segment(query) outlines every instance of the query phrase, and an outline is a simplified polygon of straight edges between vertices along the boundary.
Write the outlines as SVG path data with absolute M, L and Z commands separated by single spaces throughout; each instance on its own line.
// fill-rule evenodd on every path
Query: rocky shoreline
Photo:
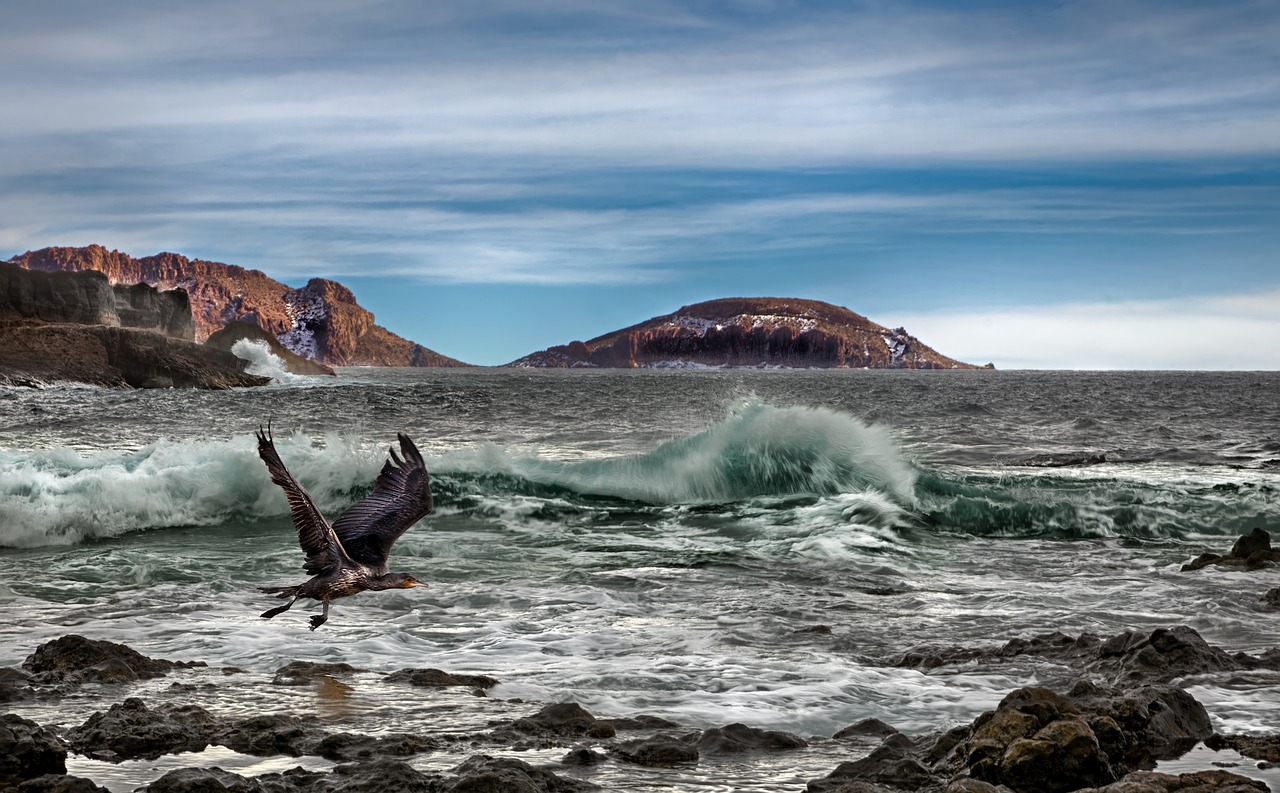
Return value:
M 0 789 L 86 793 L 104 790 L 95 779 L 68 773 L 68 767 L 167 760 L 140 790 L 264 793 L 398 791 L 579 791 L 617 788 L 607 782 L 663 769 L 677 779 L 683 773 L 705 775 L 720 763 L 759 765 L 808 754 L 830 761 L 827 773 L 807 778 L 806 793 L 893 793 L 897 791 L 996 793 L 1044 791 L 1241 793 L 1271 789 L 1257 775 L 1280 779 L 1280 734 L 1216 735 L 1207 711 L 1189 690 L 1203 680 L 1280 671 L 1280 647 L 1254 655 L 1227 652 L 1206 642 L 1192 626 L 1176 626 L 1104 637 L 1053 632 L 988 647 L 918 647 L 882 664 L 940 671 L 952 666 L 996 670 L 1030 656 L 1051 660 L 1068 671 L 1060 680 L 1012 689 L 995 708 L 962 725 L 939 724 L 933 732 L 907 736 L 883 721 L 866 719 L 827 736 L 802 736 L 735 723 L 698 730 L 650 713 L 623 718 L 598 718 L 573 701 L 540 705 L 488 697 L 500 681 L 489 675 L 410 667 L 379 676 L 343 663 L 288 662 L 267 678 L 236 668 L 150 658 L 124 645 L 70 634 L 36 647 L 20 667 L 0 670 Z M 492 715 L 485 705 L 501 705 L 502 718 L 488 718 L 479 729 L 451 732 L 384 729 L 353 732 L 337 723 L 283 712 L 233 713 L 217 704 L 234 689 L 253 685 L 341 698 L 359 679 L 361 685 L 395 689 L 390 696 L 415 698 L 429 708 L 449 707 Z M 292 767 L 244 776 L 199 759 L 211 747 L 239 756 L 285 759 Z M 1157 765 L 1184 756 L 1194 748 L 1222 755 L 1179 774 L 1157 770 Z M 1250 556 L 1271 550 L 1265 531 L 1249 535 Z M 83 700 L 88 691 L 113 704 L 87 715 Z M 465 758 L 444 768 L 420 760 L 445 755 Z M 1259 597 L 1260 612 L 1274 599 L 1274 589 Z M 44 724 L 21 713 L 55 714 Z M 175 679 L 168 689 L 156 688 L 156 681 Z

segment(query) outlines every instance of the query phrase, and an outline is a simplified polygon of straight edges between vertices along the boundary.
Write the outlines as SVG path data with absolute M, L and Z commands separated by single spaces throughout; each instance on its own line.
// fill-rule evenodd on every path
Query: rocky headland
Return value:
M 232 790 L 248 793 L 359 793 L 392 789 L 429 793 L 578 791 L 629 788 L 639 778 L 663 789 L 694 789 L 714 783 L 717 773 L 761 774 L 751 787 L 781 769 L 826 768 L 803 781 L 777 787 L 819 793 L 1068 793 L 1264 793 L 1280 776 L 1280 734 L 1216 734 L 1209 714 L 1189 689 L 1215 680 L 1228 686 L 1242 673 L 1272 675 L 1280 668 L 1280 647 L 1255 655 L 1225 652 L 1184 624 L 1142 632 L 1129 631 L 1108 637 L 1055 633 L 1013 638 L 990 648 L 919 648 L 866 663 L 937 670 L 953 665 L 1008 675 L 1028 656 L 1052 660 L 1063 674 L 1010 690 L 996 707 L 961 725 L 940 721 L 933 731 L 908 736 L 882 720 L 865 719 L 826 736 L 804 736 L 737 723 L 695 729 L 654 713 L 602 719 L 573 701 L 537 705 L 491 697 L 502 681 L 491 675 L 410 667 L 381 675 L 336 662 L 292 661 L 264 677 L 236 668 L 150 658 L 122 644 L 70 634 L 36 647 L 20 668 L 0 669 L 0 700 L 10 712 L 0 716 L 0 786 L 22 791 L 99 791 L 91 770 L 179 757 L 155 766 L 145 791 Z M 320 703 L 350 697 L 356 686 L 389 690 L 391 699 L 411 698 L 434 714 L 422 729 L 387 724 L 373 732 L 354 731 L 339 717 L 317 718 L 280 709 L 285 691 L 312 690 Z M 202 760 L 200 752 L 218 746 L 218 757 L 289 758 L 297 767 L 243 776 Z M 244 691 L 255 691 L 257 707 L 246 713 Z M 484 725 L 474 729 L 449 729 L 460 722 Z M 51 716 L 44 724 L 30 717 L 33 712 Z M 87 699 L 105 703 L 88 713 Z M 68 775 L 69 764 L 88 775 Z M 156 681 L 174 679 L 166 690 Z
M 202 342 L 232 322 L 251 322 L 273 335 L 290 352 L 328 366 L 387 366 L 410 367 L 467 365 L 398 336 L 376 324 L 373 314 L 360 306 L 347 286 L 316 277 L 300 288 L 293 289 L 259 271 L 167 253 L 140 258 L 92 245 L 85 247 L 52 247 L 17 255 L 10 262 L 29 270 L 53 273 L 96 271 L 104 274 L 111 285 L 145 284 L 164 290 L 183 289 L 190 302 L 195 341 Z
M 887 329 L 847 309 L 814 300 L 774 298 L 733 298 L 702 302 L 584 342 L 578 341 L 533 353 L 507 365 L 512 367 L 693 368 L 775 367 L 780 368 L 973 369 L 982 368 L 943 356 L 902 329 Z
M 246 374 L 245 362 L 229 352 L 197 344 L 188 295 L 181 289 L 161 291 L 144 284 L 112 286 L 104 274 L 95 272 L 49 273 L 28 270 L 0 261 L 0 384 L 33 386 L 62 380 L 106 386 L 224 388 L 265 384 L 269 379 Z

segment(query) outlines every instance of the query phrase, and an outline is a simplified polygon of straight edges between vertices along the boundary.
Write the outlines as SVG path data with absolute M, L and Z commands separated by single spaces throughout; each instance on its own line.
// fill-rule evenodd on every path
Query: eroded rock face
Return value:
M 8 262 L 0 262 L 0 320 L 27 321 L 56 324 L 79 324 L 134 328 L 156 332 L 168 337 L 189 340 L 194 339 L 194 328 L 188 296 L 184 290 L 160 291 L 146 284 L 120 285 L 113 287 L 105 275 L 96 271 L 73 272 L 49 272 L 28 270 Z
M 684 307 L 670 314 L 587 341 L 549 348 L 513 362 L 510 366 L 567 368 L 580 367 L 634 368 L 638 367 L 697 366 L 820 368 L 848 368 L 969 369 L 980 368 L 944 357 L 900 328 L 890 330 L 846 309 L 818 301 L 776 298 L 740 298 L 710 301 Z
M 164 289 L 182 288 L 190 299 L 196 341 L 203 342 L 227 324 L 239 320 L 254 323 L 280 340 L 291 352 L 329 366 L 365 365 L 380 366 L 460 366 L 465 364 L 408 341 L 375 324 L 374 315 L 358 305 L 349 289 L 326 279 L 314 279 L 296 290 L 255 270 L 168 253 L 136 259 L 124 253 L 93 245 L 82 248 L 47 248 L 14 257 L 13 262 L 23 268 L 51 273 L 97 271 L 105 274 L 110 284 L 148 284 Z

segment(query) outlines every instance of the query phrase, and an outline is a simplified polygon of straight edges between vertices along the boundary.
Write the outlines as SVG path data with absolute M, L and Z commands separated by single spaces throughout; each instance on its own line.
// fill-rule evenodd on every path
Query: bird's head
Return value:
M 406 573 L 388 573 L 370 581 L 370 589 L 384 590 L 389 589 L 423 587 L 428 585 L 415 577 Z

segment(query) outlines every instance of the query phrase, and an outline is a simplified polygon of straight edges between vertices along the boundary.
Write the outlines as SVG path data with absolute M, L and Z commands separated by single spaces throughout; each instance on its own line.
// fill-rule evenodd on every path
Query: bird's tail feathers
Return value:
M 281 598 L 297 597 L 297 593 L 298 587 L 294 586 L 289 586 L 285 587 L 259 587 L 260 591 L 267 594 L 275 594 Z

